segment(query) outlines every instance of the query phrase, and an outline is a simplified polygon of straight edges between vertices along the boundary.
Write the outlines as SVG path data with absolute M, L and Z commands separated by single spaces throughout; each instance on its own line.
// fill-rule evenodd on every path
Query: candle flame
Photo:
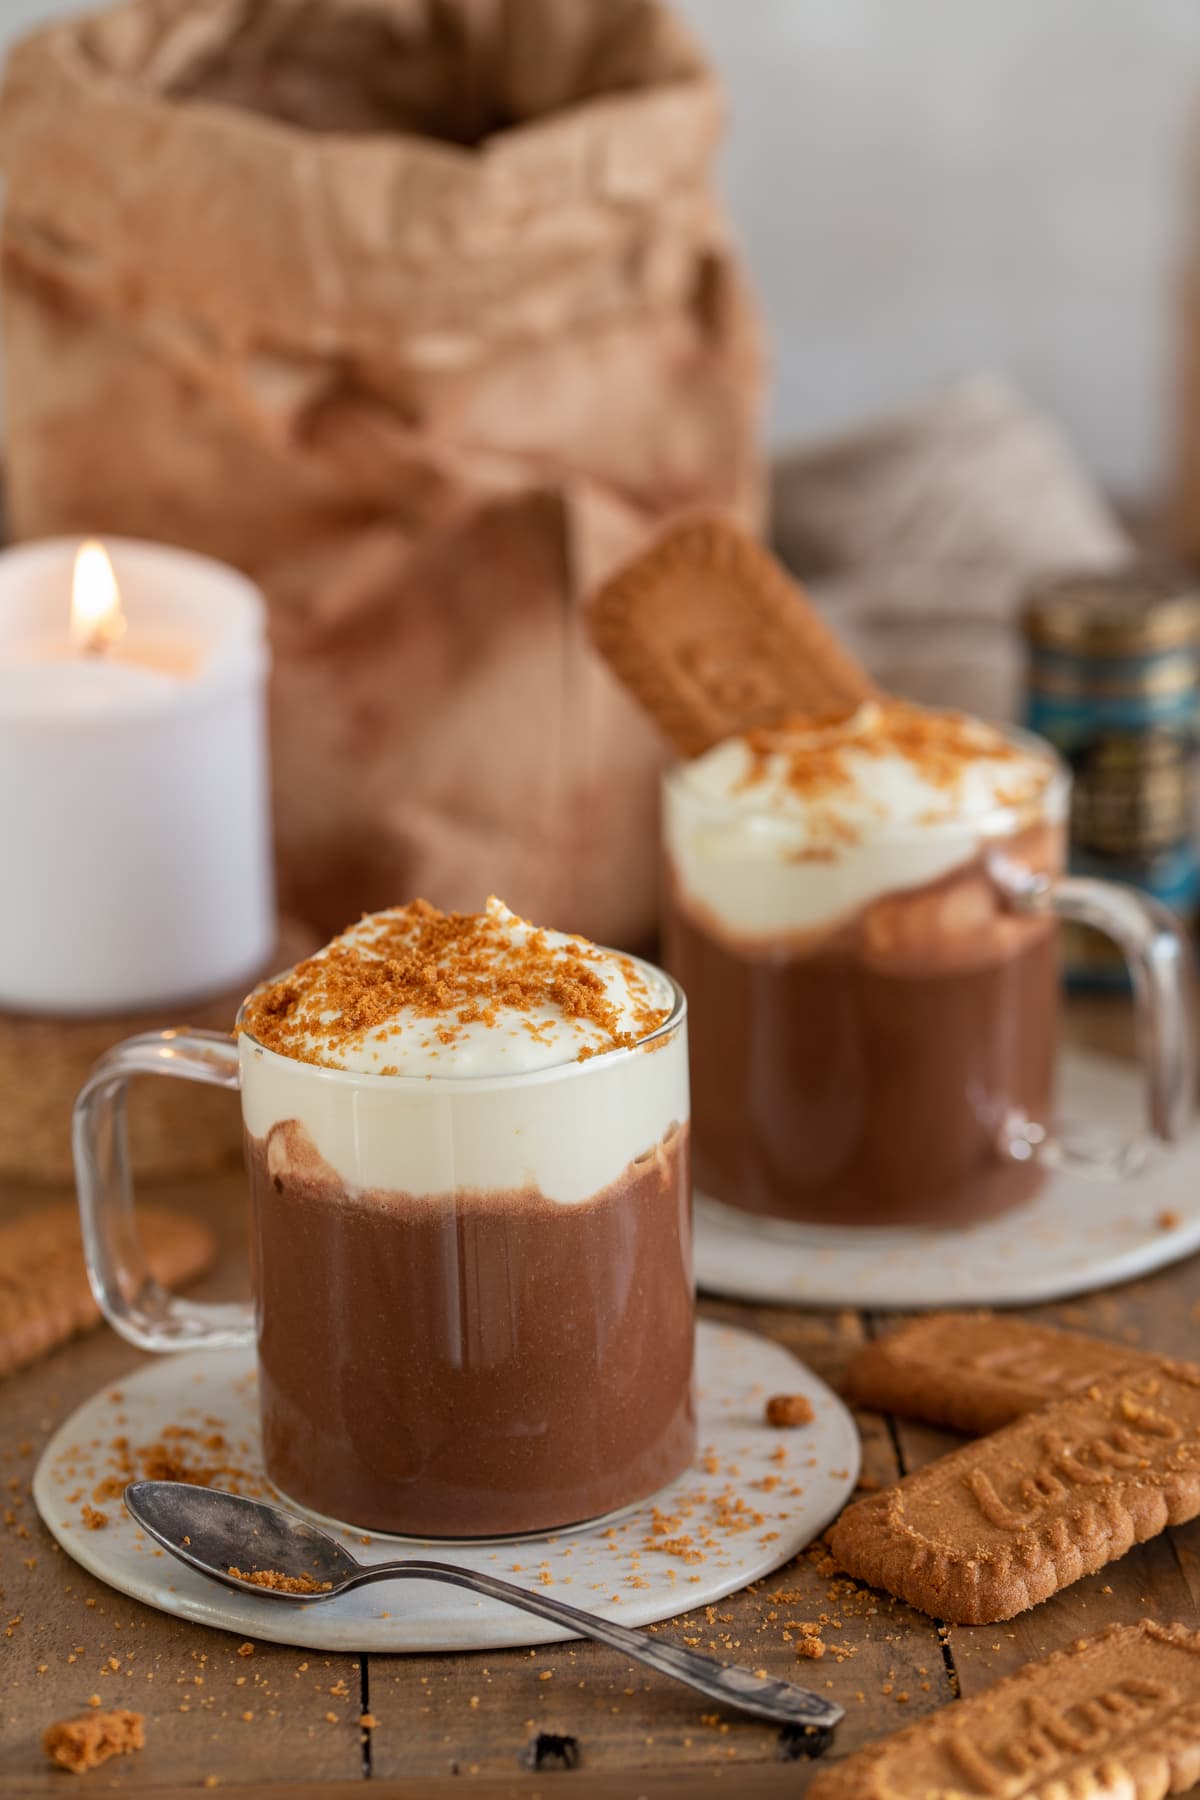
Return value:
M 120 594 L 110 559 L 100 543 L 90 539 L 79 547 L 74 564 L 71 605 L 71 637 L 77 648 L 87 655 L 101 655 L 118 642 L 126 628 L 126 620 L 121 607 Z

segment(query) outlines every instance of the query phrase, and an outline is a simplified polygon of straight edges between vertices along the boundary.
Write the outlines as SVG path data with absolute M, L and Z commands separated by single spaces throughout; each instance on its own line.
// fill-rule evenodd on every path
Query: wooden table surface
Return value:
M 519 1795 L 642 1796 L 654 1800 L 803 1793 L 810 1770 L 775 1728 L 714 1709 L 667 1680 L 635 1669 L 615 1653 L 587 1643 L 462 1655 L 325 1655 L 258 1642 L 252 1656 L 238 1656 L 240 1638 L 172 1619 L 108 1590 L 63 1555 L 35 1516 L 28 1486 L 42 1446 L 65 1413 L 134 1366 L 138 1355 L 105 1328 L 0 1385 L 0 1478 L 6 1489 L 0 1544 L 0 1795 L 41 1796 L 73 1791 L 40 1754 L 41 1730 L 55 1718 L 85 1710 L 91 1694 L 146 1715 L 146 1748 L 87 1775 L 88 1788 L 163 1796 L 230 1787 L 247 1796 L 282 1792 L 344 1800 L 369 1776 L 396 1797 L 458 1793 L 483 1800 Z M 685 1616 L 656 1629 L 777 1674 L 827 1689 L 848 1711 L 835 1747 L 842 1754 L 1110 1621 L 1154 1617 L 1200 1625 L 1200 1525 L 1199 1521 L 1141 1547 L 1113 1566 L 1004 1626 L 946 1628 L 886 1597 L 829 1575 L 813 1551 L 701 1616 Z M 1144 1280 L 1027 1314 L 1184 1357 L 1200 1351 L 1200 1258 Z M 835 1385 L 849 1352 L 894 1321 L 885 1314 L 811 1312 L 703 1302 L 704 1314 L 759 1330 L 791 1348 Z M 197 1292 L 233 1298 L 245 1292 L 245 1198 L 240 1172 L 154 1193 L 211 1221 L 222 1237 L 221 1265 Z M 865 1477 L 885 1484 L 948 1448 L 954 1440 L 929 1429 L 862 1414 Z M 1128 1020 L 1119 1002 L 1072 1009 L 1071 1037 L 1106 1049 L 1124 1046 Z M 821 1660 L 798 1658 L 792 1622 L 821 1622 L 828 1651 Z M 18 1211 L 35 1196 L 13 1190 L 0 1197 L 0 1217 Z M 579 1762 L 564 1775 L 563 1754 Z

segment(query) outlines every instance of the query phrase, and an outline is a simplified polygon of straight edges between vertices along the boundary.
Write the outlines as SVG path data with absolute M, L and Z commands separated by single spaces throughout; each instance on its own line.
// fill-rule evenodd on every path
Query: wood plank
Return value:
M 357 1660 L 257 1645 L 253 1657 L 237 1657 L 237 1639 L 170 1619 L 117 1597 L 70 1564 L 28 1514 L 27 1481 L 37 1449 L 63 1413 L 136 1362 L 136 1354 L 104 1330 L 0 1387 L 0 1479 L 18 1481 L 14 1521 L 0 1532 L 1 1629 L 14 1632 L 0 1651 L 7 1679 L 0 1707 L 0 1793 L 62 1793 L 62 1780 L 41 1761 L 37 1740 L 48 1719 L 81 1708 L 91 1693 L 148 1712 L 148 1747 L 92 1779 L 159 1800 L 200 1790 L 208 1773 L 249 1800 L 277 1791 L 345 1800 L 363 1777 Z M 382 1792 L 402 1799 L 463 1785 L 481 1800 L 558 1793 L 561 1769 L 528 1770 L 538 1732 L 577 1739 L 581 1757 L 569 1788 L 583 1800 L 635 1791 L 651 1800 L 681 1800 L 699 1793 L 802 1793 L 809 1777 L 770 1728 L 716 1710 L 596 1646 L 577 1644 L 533 1652 L 369 1659 L 370 1764 Z M 828 1690 L 849 1708 L 836 1748 L 840 1755 L 948 1700 L 953 1667 L 965 1691 L 975 1691 L 1020 1662 L 1111 1618 L 1157 1614 L 1195 1620 L 1200 1584 L 1200 1528 L 1187 1526 L 1005 1627 L 952 1628 L 944 1647 L 933 1620 L 831 1574 L 813 1553 L 702 1616 L 653 1628 Z M 1199 1260 L 1128 1287 L 1030 1314 L 1184 1354 L 1200 1354 Z M 866 1327 L 855 1313 L 828 1315 L 705 1302 L 704 1313 L 784 1342 L 833 1382 Z M 155 1199 L 196 1209 L 215 1224 L 223 1241 L 222 1266 L 207 1288 L 228 1295 L 245 1280 L 243 1183 L 238 1176 L 156 1190 Z M 862 1415 L 865 1478 L 884 1484 L 952 1442 L 939 1434 Z M 1118 1051 L 1129 1042 L 1127 1007 L 1103 1001 L 1071 1010 L 1070 1035 L 1077 1041 Z M 821 1622 L 828 1651 L 820 1660 L 796 1657 L 794 1621 Z M 12 1190 L 0 1196 L 0 1218 L 26 1197 Z
M 541 1778 L 525 1775 L 431 1784 L 422 1778 L 373 1781 L 369 1789 L 350 1781 L 286 1783 L 287 1800 L 380 1800 L 428 1800 L 429 1794 L 468 1794 L 471 1800 L 565 1800 L 622 1800 L 691 1800 L 698 1794 L 718 1800 L 747 1800 L 748 1795 L 765 1800 L 802 1794 L 812 1774 L 792 1764 L 781 1763 L 755 1771 L 752 1788 L 747 1788 L 745 1771 L 735 1764 L 700 1770 L 638 1774 L 635 1787 L 620 1777 L 578 1771 L 564 1787 L 560 1773 Z M 195 1800 L 198 1789 L 189 1782 L 138 1789 L 139 1800 Z M 278 1800 L 284 1789 L 274 1782 L 253 1780 L 236 1784 L 235 1800 Z M 93 1786 L 102 1784 L 111 1771 L 110 1785 L 118 1780 L 123 1764 L 108 1764 L 101 1775 L 92 1777 Z
M 48 1720 L 83 1708 L 92 1692 L 148 1713 L 148 1750 L 116 1766 L 121 1786 L 144 1791 L 186 1770 L 197 1785 L 209 1774 L 223 1782 L 259 1773 L 289 1784 L 302 1777 L 357 1778 L 361 1765 L 356 1662 L 259 1645 L 253 1658 L 237 1658 L 237 1641 L 121 1600 L 68 1561 L 34 1520 L 25 1490 L 12 1527 L 2 1535 L 5 1619 L 19 1615 L 0 1743 L 0 1791 L 57 1792 L 58 1776 L 40 1761 L 39 1736 Z M 435 1778 L 472 1767 L 505 1781 L 528 1760 L 530 1739 L 554 1720 L 568 1680 L 585 1683 L 571 1718 L 583 1745 L 582 1771 L 644 1770 L 674 1764 L 706 1780 L 728 1766 L 755 1767 L 755 1780 L 784 1765 L 777 1732 L 733 1716 L 706 1725 L 701 1703 L 591 1645 L 554 1650 L 551 1682 L 534 1683 L 523 1652 L 485 1658 L 372 1658 L 373 1757 L 379 1776 Z M 881 1728 L 873 1715 L 891 1670 L 928 1706 L 945 1697 L 945 1673 L 925 1621 L 908 1621 L 909 1640 L 891 1602 L 825 1632 L 830 1643 L 852 1647 L 854 1657 L 798 1662 L 786 1619 L 842 1618 L 830 1601 L 828 1576 L 804 1560 L 704 1618 L 670 1628 L 791 1677 L 831 1683 L 852 1710 L 843 1737 L 858 1743 Z M 40 1446 L 59 1419 L 86 1395 L 127 1372 L 137 1355 L 105 1329 L 59 1352 L 0 1391 L 7 1478 L 26 1486 Z M 857 1315 L 811 1316 L 716 1305 L 711 1315 L 768 1331 L 832 1378 L 862 1335 Z M 155 1199 L 197 1209 L 215 1225 L 222 1242 L 222 1263 L 205 1287 L 212 1297 L 245 1291 L 242 1181 L 236 1178 L 156 1191 Z M 884 1423 L 868 1421 L 864 1465 L 876 1482 L 895 1478 L 894 1446 Z M 482 1667 L 491 1671 L 478 1708 L 468 1706 Z M 941 1691 L 921 1692 L 925 1668 L 934 1668 Z M 9 1191 L 0 1210 L 16 1210 L 27 1196 Z M 805 1773 L 788 1765 L 792 1792 Z M 344 1683 L 347 1698 L 326 1692 Z
M 1064 1591 L 1047 1605 L 1020 1616 L 1004 1631 L 1000 1653 L 990 1648 L 997 1635 L 986 1628 L 955 1628 L 952 1635 L 953 1652 L 964 1691 L 973 1691 L 1018 1663 L 1064 1644 L 1111 1621 L 1132 1621 L 1145 1616 L 1200 1625 L 1196 1593 L 1187 1576 L 1200 1550 L 1200 1522 L 1193 1522 L 1135 1549 L 1117 1563 Z M 1187 1358 L 1200 1354 L 1200 1334 L 1191 1318 L 1200 1284 L 1200 1259 L 1193 1259 L 1130 1284 L 1055 1306 L 1032 1309 L 1025 1316 L 1089 1331 L 1099 1336 Z
M 1126 1557 L 1013 1620 L 997 1626 L 950 1626 L 946 1639 L 963 1694 L 975 1692 L 1026 1661 L 1040 1657 L 1109 1622 L 1132 1622 L 1145 1616 L 1199 1625 L 1197 1581 L 1200 1571 L 1200 1521 L 1132 1550 Z M 1200 1258 L 1193 1259 L 1129 1284 L 1065 1302 L 1020 1310 L 1019 1316 L 1089 1332 L 1108 1339 L 1187 1358 L 1200 1355 L 1200 1334 L 1193 1316 L 1200 1291 Z M 913 1422 L 896 1420 L 895 1428 L 905 1472 L 919 1467 L 963 1440 Z M 899 1321 L 882 1316 L 871 1323 L 882 1331 Z
M 1200 1526 L 1199 1522 L 1166 1534 L 1045 1603 L 1001 1625 L 944 1627 L 943 1640 L 955 1687 L 965 1695 L 981 1691 L 1012 1670 L 1109 1623 L 1150 1616 L 1200 1625 Z M 1188 1358 L 1200 1357 L 1200 1258 L 1193 1258 L 1138 1281 L 1054 1305 L 1017 1310 L 1019 1315 Z M 1131 1009 L 1126 1001 L 1106 997 L 1072 1000 L 1065 1020 L 1067 1042 L 1128 1058 L 1133 1042 Z M 963 1441 L 957 1437 L 913 1422 L 898 1420 L 890 1422 L 904 1473 L 914 1470 Z M 902 1315 L 876 1314 L 865 1322 L 873 1335 L 902 1322 Z
M 777 1767 L 785 1750 L 775 1729 L 712 1706 L 672 1682 L 635 1668 L 615 1653 L 589 1643 L 545 1649 L 434 1657 L 370 1658 L 370 1710 L 380 1724 L 372 1733 L 372 1775 L 384 1779 L 473 1777 L 485 1786 L 537 1761 L 538 1734 L 573 1740 L 582 1772 L 609 1777 L 637 1771 L 638 1791 L 655 1767 L 686 1770 L 688 1782 L 726 1767 L 756 1786 Z M 886 1599 L 860 1601 L 851 1584 L 831 1577 L 817 1555 L 806 1555 L 738 1595 L 649 1631 L 829 1692 L 848 1708 L 838 1747 L 848 1749 L 947 1700 L 951 1687 L 933 1623 Z M 704 1315 L 760 1331 L 789 1345 L 824 1377 L 834 1380 L 863 1333 L 857 1314 L 814 1314 L 704 1302 Z M 894 1445 L 884 1421 L 865 1420 L 864 1465 L 870 1480 L 888 1482 L 898 1473 Z M 788 1621 L 822 1623 L 828 1651 L 820 1660 L 796 1656 L 797 1631 Z M 806 1770 L 792 1766 L 786 1777 L 791 1792 L 802 1791 Z
M 63 1776 L 46 1762 L 40 1747 L 41 1732 L 51 1720 L 85 1711 L 93 1694 L 106 1706 L 128 1706 L 146 1714 L 147 1747 L 91 1779 L 135 1792 L 172 1782 L 185 1771 L 195 1788 L 211 1773 L 224 1785 L 250 1774 L 280 1782 L 362 1777 L 358 1657 L 319 1655 L 259 1642 L 250 1657 L 237 1654 L 242 1638 L 188 1624 L 120 1596 L 82 1570 L 62 1552 L 36 1516 L 28 1486 L 41 1448 L 62 1417 L 91 1393 L 120 1378 L 144 1359 L 105 1327 L 0 1385 L 0 1599 L 4 1684 L 0 1704 L 0 1793 L 63 1796 Z M 155 1190 L 154 1199 L 201 1213 L 218 1229 L 222 1260 L 197 1294 L 239 1298 L 246 1288 L 244 1182 L 237 1176 Z M 0 1198 L 0 1212 L 12 1213 L 37 1195 L 10 1188 Z M 327 1693 L 341 1681 L 345 1698 Z

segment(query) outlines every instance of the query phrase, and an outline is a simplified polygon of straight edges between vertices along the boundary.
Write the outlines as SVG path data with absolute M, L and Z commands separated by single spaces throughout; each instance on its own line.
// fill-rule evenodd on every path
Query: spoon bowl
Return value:
M 170 1553 L 199 1572 L 245 1593 L 295 1603 L 328 1600 L 351 1585 L 364 1568 L 329 1532 L 278 1506 L 219 1490 L 171 1481 L 138 1481 L 125 1488 L 125 1505 L 140 1526 Z M 307 1577 L 314 1585 L 309 1591 L 280 1590 L 230 1574 L 231 1568 L 282 1573 L 291 1577 Z
M 174 1482 L 138 1481 L 125 1488 L 125 1504 L 133 1519 L 170 1554 L 204 1576 L 261 1599 L 307 1605 L 333 1600 L 355 1587 L 380 1580 L 431 1580 L 447 1583 L 549 1620 L 569 1633 L 598 1641 L 701 1692 L 708 1698 L 778 1724 L 801 1728 L 812 1754 L 820 1754 L 844 1711 L 831 1698 L 671 1643 L 656 1640 L 599 1615 L 588 1613 L 541 1591 L 533 1592 L 485 1573 L 435 1561 L 413 1558 L 363 1565 L 329 1533 L 282 1508 L 228 1492 Z M 244 1578 L 257 1573 L 271 1577 L 270 1585 Z

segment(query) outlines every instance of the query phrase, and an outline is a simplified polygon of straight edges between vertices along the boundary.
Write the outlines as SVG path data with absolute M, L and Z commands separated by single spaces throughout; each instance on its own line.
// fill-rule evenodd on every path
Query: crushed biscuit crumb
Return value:
M 258 989 L 245 1006 L 243 1030 L 264 1048 L 296 1060 L 337 1068 L 348 1049 L 360 1049 L 373 1034 L 397 1035 L 399 1017 L 429 1021 L 433 1036 L 446 1047 L 458 1042 L 467 1025 L 497 1026 L 504 1015 L 549 1012 L 579 1026 L 586 1035 L 577 1052 L 578 1059 L 638 1045 L 669 1018 L 672 1005 L 650 987 L 639 963 L 627 956 L 615 957 L 629 1000 L 624 1010 L 614 999 L 601 971 L 612 966 L 614 954 L 578 937 L 554 940 L 545 932 L 512 917 L 495 902 L 484 914 L 443 913 L 421 899 L 371 916 L 279 980 Z
M 797 1394 L 787 1395 L 770 1396 L 766 1403 L 765 1410 L 766 1423 L 775 1428 L 797 1427 L 811 1423 L 815 1416 L 811 1403 L 806 1396 Z
M 43 1748 L 48 1759 L 59 1767 L 74 1773 L 81 1773 L 99 1766 L 114 1756 L 127 1754 L 144 1747 L 144 1720 L 142 1714 L 122 1709 L 96 1712 L 56 1722 L 48 1727 L 43 1735 Z M 98 1706 L 100 1697 L 96 1696 L 88 1704 Z
M 245 1571 L 230 1565 L 227 1572 L 233 1577 L 273 1591 L 297 1594 L 311 1594 L 331 1591 L 332 1582 L 319 1582 L 307 1574 L 290 1575 L 277 1570 L 259 1570 Z

